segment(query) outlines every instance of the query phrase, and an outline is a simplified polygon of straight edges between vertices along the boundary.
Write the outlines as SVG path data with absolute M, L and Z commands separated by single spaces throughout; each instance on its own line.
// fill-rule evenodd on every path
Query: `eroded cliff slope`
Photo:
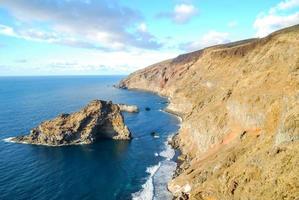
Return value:
M 149 90 L 170 97 L 171 102 L 168 108 L 182 116 L 183 122 L 178 137 L 179 144 L 183 154 L 183 163 L 178 170 L 179 174 L 169 183 L 169 188 L 175 196 L 184 198 L 197 199 L 299 199 L 299 39 L 299 25 L 273 33 L 266 38 L 247 40 L 224 45 L 219 45 L 183 55 L 148 67 L 132 74 L 120 83 L 121 88 Z

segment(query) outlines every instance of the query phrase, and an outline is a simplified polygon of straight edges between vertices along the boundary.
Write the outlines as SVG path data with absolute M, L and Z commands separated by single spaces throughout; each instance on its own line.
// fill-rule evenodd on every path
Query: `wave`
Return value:
M 147 168 L 146 172 L 150 174 L 150 175 L 147 180 L 145 184 L 142 185 L 142 190 L 139 191 L 133 194 L 132 195 L 132 199 L 135 200 L 152 200 L 153 198 L 154 192 L 153 177 L 155 173 L 156 173 L 160 166 L 160 162 L 158 165 L 152 166 Z
M 14 137 L 9 137 L 2 140 L 5 142 L 7 142 L 16 143 L 13 141 Z
M 166 161 L 162 161 L 159 168 L 156 172 L 153 178 L 154 192 L 154 200 L 162 200 L 160 199 L 167 200 L 171 200 L 173 196 L 172 195 L 168 190 L 167 186 L 168 182 L 172 179 L 173 172 L 175 171 L 177 165 L 175 162 L 168 160 L 164 160 Z
M 172 159 L 175 155 L 175 151 L 172 148 L 168 143 L 168 141 L 174 136 L 169 136 L 167 141 L 163 144 L 165 144 L 164 150 L 159 153 L 158 155 L 165 158 L 165 159 L 154 166 L 148 167 L 146 171 L 150 174 L 146 182 L 142 185 L 142 189 L 141 190 L 137 192 L 132 194 L 132 199 L 135 200 L 161 200 L 159 199 L 167 200 L 171 200 L 172 198 L 172 194 L 168 191 L 167 186 L 168 181 L 171 180 L 173 174 L 177 166 L 176 162 L 172 161 Z
M 166 158 L 166 160 L 171 160 L 175 155 L 175 151 L 169 144 L 169 142 L 173 136 L 167 138 L 169 139 L 164 143 L 166 148 L 161 152 L 158 154 L 162 157 Z

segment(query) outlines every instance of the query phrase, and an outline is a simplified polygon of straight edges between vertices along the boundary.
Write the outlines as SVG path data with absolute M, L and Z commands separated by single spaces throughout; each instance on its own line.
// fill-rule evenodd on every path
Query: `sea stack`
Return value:
M 32 129 L 29 135 L 16 137 L 11 140 L 15 142 L 22 143 L 55 146 L 77 144 L 90 144 L 101 138 L 108 138 L 118 140 L 128 140 L 131 138 L 131 134 L 124 122 L 119 106 L 109 101 L 109 102 L 98 100 L 94 100 L 81 110 L 71 114 L 62 114 L 54 119 L 43 122 L 37 127 Z
M 135 105 L 118 104 L 117 104 L 119 107 L 121 112 L 136 113 L 140 112 L 139 111 L 139 108 Z

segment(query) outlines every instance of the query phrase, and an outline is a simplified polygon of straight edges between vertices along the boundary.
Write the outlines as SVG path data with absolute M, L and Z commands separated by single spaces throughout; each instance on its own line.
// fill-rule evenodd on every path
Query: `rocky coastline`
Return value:
M 90 144 L 101 138 L 106 138 L 118 140 L 127 140 L 131 139 L 131 134 L 129 129 L 124 123 L 123 117 L 121 113 L 121 107 L 114 103 L 98 100 L 93 100 L 89 104 L 79 111 L 71 114 L 61 114 L 54 119 L 43 122 L 37 127 L 32 129 L 29 135 L 19 136 L 10 139 L 11 142 L 30 144 L 41 145 L 56 146 L 80 144 Z
M 299 24 L 271 34 L 265 38 L 241 41 L 224 45 L 219 45 L 179 56 L 175 58 L 161 62 L 135 72 L 120 82 L 119 87 L 126 89 L 134 89 L 150 91 L 169 98 L 170 102 L 166 110 L 182 117 L 182 125 L 177 136 L 173 140 L 173 146 L 180 149 L 182 153 L 179 159 L 179 164 L 173 180 L 169 182 L 168 187 L 176 199 L 292 199 L 296 199 L 299 195 L 299 172 L 297 166 L 299 162 L 299 123 L 299 98 L 299 41 Z

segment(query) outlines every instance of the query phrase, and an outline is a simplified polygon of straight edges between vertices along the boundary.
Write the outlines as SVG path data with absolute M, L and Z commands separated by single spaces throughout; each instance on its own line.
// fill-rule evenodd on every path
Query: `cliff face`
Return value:
M 219 45 L 183 55 L 148 67 L 132 74 L 120 83 L 120 87 L 131 89 L 141 89 L 155 92 L 170 97 L 171 102 L 168 108 L 182 116 L 183 121 L 178 138 L 184 161 L 178 170 L 179 174 L 169 183 L 169 189 L 178 197 L 194 199 L 294 199 L 299 197 L 299 54 L 299 25 L 273 33 L 265 38 L 242 41 L 224 45 Z
M 31 130 L 30 134 L 26 136 L 20 136 L 13 139 L 13 141 L 23 143 L 58 146 L 58 145 L 81 144 L 88 144 L 93 142 L 100 138 L 123 139 L 130 139 L 131 134 L 127 127 L 124 124 L 123 118 L 120 112 L 119 106 L 110 102 L 96 100 L 91 102 L 84 108 L 78 112 L 70 114 L 61 114 L 55 119 L 43 122 L 37 127 Z

